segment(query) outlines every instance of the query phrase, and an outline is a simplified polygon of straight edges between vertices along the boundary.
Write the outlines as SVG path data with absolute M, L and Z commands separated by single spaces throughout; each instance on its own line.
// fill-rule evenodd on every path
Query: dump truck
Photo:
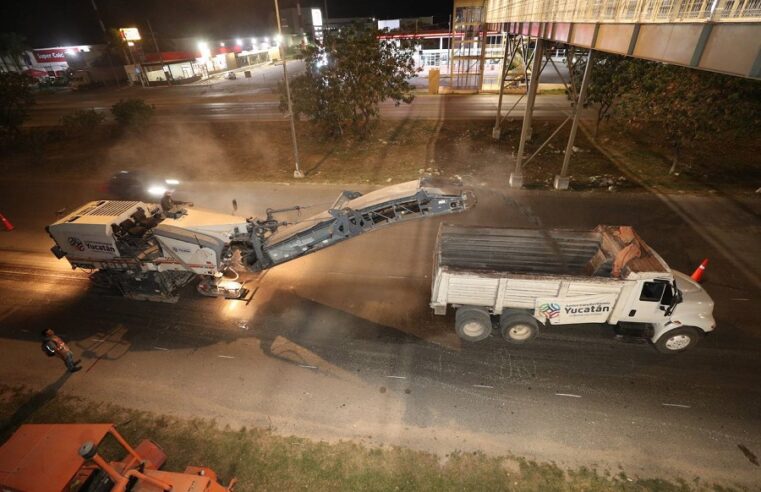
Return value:
M 476 204 L 475 194 L 462 188 L 460 182 L 439 178 L 425 177 L 421 179 L 387 187 L 364 194 L 345 190 L 327 210 L 295 222 L 277 219 L 278 214 L 302 211 L 305 207 L 300 206 L 278 209 L 267 209 L 264 218 L 245 217 L 194 207 L 189 203 L 175 202 L 167 195 L 158 203 L 135 201 L 97 200 L 86 204 L 45 228 L 55 244 L 50 250 L 58 259 L 66 258 L 73 268 L 86 270 L 97 284 L 118 289 L 125 297 L 138 300 L 176 302 L 183 287 L 197 280 L 197 291 L 203 295 L 238 299 L 246 297 L 246 289 L 237 279 L 236 267 L 252 272 L 259 272 L 331 246 L 345 240 L 398 222 L 465 211 Z
M 506 341 L 519 345 L 535 338 L 541 325 L 570 325 L 588 323 L 604 323 L 613 326 L 620 335 L 647 338 L 662 353 L 677 353 L 693 347 L 703 335 L 714 330 L 713 301 L 705 290 L 688 276 L 672 269 L 631 227 L 601 225 L 592 230 L 534 229 L 478 227 L 442 224 L 438 234 L 433 268 L 431 306 L 436 315 L 445 315 L 449 305 L 455 309 L 455 329 L 461 339 L 472 342 L 485 340 L 496 327 Z
M 161 470 L 167 458 L 166 453 L 153 441 L 145 439 L 134 449 L 117 430 L 112 423 L 95 424 L 23 424 L 0 449 L 0 489 L 4 492 L 120 492 L 124 491 L 139 492 L 171 491 L 176 492 L 230 492 L 235 484 L 234 478 L 226 488 L 218 482 L 216 474 L 212 469 L 201 466 L 189 466 L 182 472 L 170 472 Z M 112 460 L 109 455 L 116 455 Z

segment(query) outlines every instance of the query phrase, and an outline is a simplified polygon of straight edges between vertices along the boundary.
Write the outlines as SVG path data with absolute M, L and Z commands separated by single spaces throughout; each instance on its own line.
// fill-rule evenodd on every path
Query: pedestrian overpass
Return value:
M 454 89 L 479 91 L 484 89 L 484 66 L 497 56 L 495 38 L 486 34 L 496 28 L 500 30 L 501 76 L 498 82 L 499 99 L 493 136 L 499 138 L 501 125 L 520 100 L 503 115 L 501 109 L 505 86 L 516 82 L 513 60 L 521 60 L 523 74 L 516 79 L 525 83 L 526 106 L 514 170 L 509 178 L 511 187 L 522 187 L 523 181 L 522 170 L 567 123 L 572 122 L 561 172 L 555 179 L 555 189 L 568 188 L 568 169 L 583 104 L 591 76 L 591 58 L 599 51 L 753 79 L 761 79 L 761 0 L 455 0 L 452 19 L 452 42 L 450 46 L 450 86 Z M 556 65 L 546 48 L 564 46 L 574 55 L 567 57 L 568 72 L 573 73 L 575 59 L 587 58 L 581 85 L 569 80 L 565 86 L 572 100 L 568 117 L 530 157 L 524 155 L 526 141 L 530 139 L 534 103 L 541 73 L 548 64 Z M 587 51 L 586 58 L 579 51 Z
M 506 32 L 534 37 L 590 49 L 752 78 L 761 78 L 761 0 L 490 0 L 485 3 L 485 23 L 504 23 Z

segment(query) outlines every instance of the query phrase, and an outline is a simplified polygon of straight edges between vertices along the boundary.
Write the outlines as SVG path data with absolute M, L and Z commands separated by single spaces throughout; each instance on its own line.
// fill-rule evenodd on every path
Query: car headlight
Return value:
M 176 179 L 166 179 L 164 180 L 167 185 L 170 185 L 175 186 L 180 184 L 180 181 Z
M 162 196 L 167 190 L 167 188 L 159 185 L 155 185 L 148 188 L 148 193 L 154 196 Z

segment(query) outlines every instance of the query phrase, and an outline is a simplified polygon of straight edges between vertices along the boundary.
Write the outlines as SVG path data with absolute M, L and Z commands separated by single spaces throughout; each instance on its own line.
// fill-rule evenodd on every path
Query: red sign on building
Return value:
M 33 50 L 34 59 L 39 63 L 66 62 L 65 54 L 66 50 L 63 48 L 55 48 L 51 49 L 37 49 Z

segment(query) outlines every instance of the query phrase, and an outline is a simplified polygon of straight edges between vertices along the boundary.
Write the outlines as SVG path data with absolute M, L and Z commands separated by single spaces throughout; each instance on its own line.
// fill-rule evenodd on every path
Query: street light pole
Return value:
M 111 40 L 108 35 L 107 31 L 101 17 L 95 0 L 90 0 L 95 13 L 104 36 L 104 39 L 106 43 L 106 47 L 110 70 L 116 86 L 119 86 L 119 81 L 114 67 L 110 49 L 111 44 Z
M 296 132 L 294 116 L 288 78 L 285 53 L 283 42 L 282 30 L 280 16 L 278 0 L 274 0 L 279 38 L 278 43 L 279 50 L 283 67 L 283 74 L 286 91 L 288 110 L 290 121 L 294 157 L 295 163 L 294 178 L 303 178 L 304 175 L 300 168 L 298 145 Z
M 160 63 L 162 67 L 162 71 L 164 70 L 164 66 L 163 57 L 162 53 L 157 42 L 157 40 L 150 21 L 148 18 L 147 22 L 153 41 L 155 49 L 158 54 Z M 171 87 L 171 68 L 169 74 L 165 74 L 167 78 L 167 85 Z

